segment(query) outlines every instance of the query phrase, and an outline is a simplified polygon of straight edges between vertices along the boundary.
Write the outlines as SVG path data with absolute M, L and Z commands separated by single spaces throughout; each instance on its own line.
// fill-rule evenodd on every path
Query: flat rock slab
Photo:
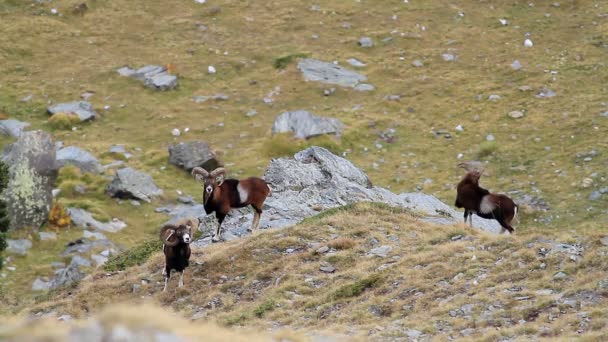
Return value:
M 304 139 L 315 136 L 327 134 L 341 135 L 343 125 L 338 119 L 332 118 L 318 117 L 307 111 L 301 110 L 281 113 L 275 120 L 272 127 L 272 134 L 293 132 L 296 138 Z
M 332 84 L 347 87 L 354 88 L 358 85 L 363 84 L 367 81 L 367 77 L 356 72 L 334 64 L 313 59 L 304 59 L 298 62 L 298 68 L 302 73 L 306 81 L 315 81 L 327 84 Z
M 59 113 L 74 114 L 78 116 L 81 121 L 85 121 L 92 120 L 96 118 L 97 114 L 90 103 L 85 101 L 78 101 L 74 102 L 56 104 L 47 108 L 47 112 L 52 115 Z
M 101 173 L 104 169 L 96 158 L 90 153 L 80 148 L 73 146 L 68 146 L 57 150 L 56 157 L 57 162 L 58 166 L 62 167 L 66 165 L 74 165 L 80 169 L 85 172 L 96 173 Z
M 6 252 L 8 253 L 22 255 L 22 256 L 26 255 L 28 250 L 32 247 L 32 243 L 30 240 L 24 239 L 19 239 L 15 240 L 11 239 L 6 239 L 7 245 Z
M 0 133 L 12 137 L 19 138 L 25 129 L 31 125 L 29 123 L 16 120 L 12 119 L 5 120 L 0 120 Z
M 67 210 L 73 224 L 79 227 L 84 228 L 92 228 L 106 232 L 114 233 L 120 231 L 126 227 L 127 225 L 123 222 L 117 219 L 114 219 L 108 223 L 104 223 L 100 222 L 93 218 L 92 214 L 87 211 L 83 209 L 70 207 Z
M 148 65 L 135 70 L 125 66 L 116 71 L 122 76 L 135 78 L 143 82 L 146 87 L 162 91 L 170 90 L 176 88 L 178 84 L 177 76 L 169 74 L 166 68 L 156 65 Z
M 130 168 L 124 168 L 116 171 L 116 175 L 112 182 L 108 186 L 106 191 L 110 196 L 120 198 L 130 198 L 139 199 L 150 203 L 152 198 L 162 195 L 163 191 L 157 187 L 152 178 L 146 173 Z
M 168 147 L 169 157 L 169 162 L 190 172 L 195 167 L 202 167 L 207 170 L 211 171 L 220 166 L 221 163 L 208 144 L 202 141 L 193 141 L 191 142 L 179 143 L 179 144 Z

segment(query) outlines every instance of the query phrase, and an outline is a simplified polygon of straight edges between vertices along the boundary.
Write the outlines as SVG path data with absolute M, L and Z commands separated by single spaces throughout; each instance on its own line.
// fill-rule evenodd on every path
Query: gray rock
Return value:
M 415 67 L 423 67 L 424 65 L 424 63 L 420 60 L 417 59 L 412 62 L 412 65 Z
M 127 67 L 123 67 L 117 70 L 120 75 L 126 77 L 133 77 L 143 82 L 146 87 L 162 91 L 174 89 L 178 84 L 177 77 L 168 73 L 164 67 L 155 65 L 148 65 L 138 69 L 134 70 Z
M 540 89 L 540 90 L 535 96 L 538 98 L 550 98 L 556 96 L 556 94 L 553 90 L 544 87 Z
M 607 117 L 608 119 L 608 111 L 603 111 L 605 112 L 600 113 L 600 116 Z
M 335 272 L 336 268 L 333 266 L 329 264 L 325 264 L 321 266 L 320 266 L 319 270 L 325 273 L 331 273 Z
M 45 281 L 40 278 L 36 278 L 32 285 L 32 290 L 35 291 L 46 291 L 50 289 L 51 287 L 51 282 L 49 281 Z
M 358 45 L 365 48 L 370 48 L 374 46 L 373 40 L 369 37 L 361 37 L 358 41 Z
M 209 100 L 221 101 L 225 101 L 229 99 L 229 96 L 224 94 L 218 94 L 210 96 L 206 96 L 198 95 L 193 97 L 193 101 L 197 103 L 203 103 Z
M 54 240 L 56 240 L 57 236 L 56 233 L 52 232 L 39 232 L 39 237 L 41 241 Z
M 30 125 L 29 123 L 16 120 L 12 119 L 8 119 L 6 120 L 0 120 L 0 134 L 2 134 L 17 138 L 19 138 L 23 132 L 25 128 L 29 127 Z
M 120 198 L 130 198 L 139 199 L 150 203 L 152 198 L 162 195 L 163 191 L 157 187 L 152 178 L 146 173 L 129 168 L 118 169 L 115 177 L 109 185 L 107 186 L 106 191 L 110 196 Z
M 96 266 L 100 266 L 105 264 L 107 262 L 108 258 L 104 256 L 95 254 L 93 255 L 91 255 L 91 260 L 92 258 L 96 265 Z
M 510 65 L 513 70 L 520 70 L 522 67 L 521 63 L 517 60 L 515 60 L 510 64 L 512 65 Z
M 87 189 L 86 190 L 86 186 L 82 184 L 78 184 L 73 187 L 74 192 L 81 194 L 85 194 Z
M 351 65 L 355 67 L 365 67 L 366 65 L 366 64 L 360 61 L 355 58 L 350 58 L 346 61 Z
M 105 235 L 103 233 L 97 232 L 93 232 L 86 230 L 84 230 L 83 233 L 83 238 L 84 238 L 88 239 L 93 238 L 97 240 L 102 240 L 107 239 Z
M 604 237 L 600 239 L 600 243 L 605 246 L 608 246 L 608 236 L 604 236 Z
M 81 260 L 73 258 L 69 265 L 65 268 L 57 271 L 56 277 L 50 281 L 50 289 L 55 289 L 63 286 L 68 285 L 81 280 L 86 275 L 80 269 L 80 264 Z
M 600 289 L 608 289 L 608 279 L 604 279 L 599 281 L 597 287 Z
M 355 90 L 360 91 L 371 91 L 375 90 L 375 87 L 373 85 L 365 83 L 358 83 L 354 88 Z
M 383 188 L 373 186 L 367 175 L 346 159 L 339 157 L 320 147 L 311 147 L 295 154 L 294 158 L 280 158 L 272 160 L 266 170 L 264 177 L 273 189 L 271 195 L 267 198 L 259 228 L 282 228 L 295 224 L 308 217 L 316 215 L 321 211 L 357 202 L 380 202 L 396 207 L 406 208 L 421 214 L 421 221 L 452 225 L 461 221 L 462 213 L 456 211 L 433 196 L 420 193 L 409 193 L 395 194 Z M 253 216 L 249 207 L 231 212 L 222 224 L 223 231 L 238 236 L 246 235 Z M 502 230 L 496 221 L 476 217 L 473 222 L 475 227 L 489 232 L 498 233 Z M 199 230 L 209 234 L 216 226 L 215 219 L 202 215 L 200 221 Z M 195 246 L 203 247 L 210 243 L 210 239 L 204 238 L 195 242 Z M 205 212 L 201 208 L 199 213 Z
M 319 248 L 314 251 L 318 254 L 323 254 L 329 251 L 329 247 L 327 246 L 323 246 Z
M 114 219 L 108 223 L 104 223 L 100 222 L 93 218 L 92 214 L 85 210 L 80 208 L 69 207 L 67 210 L 73 224 L 79 227 L 84 228 L 88 228 L 90 227 L 99 230 L 107 232 L 114 233 L 124 229 L 127 225 L 123 222 L 117 219 Z
M 96 173 L 101 173 L 103 170 L 103 168 L 97 159 L 90 153 L 84 150 L 74 146 L 68 146 L 58 150 L 56 153 L 57 166 L 62 167 L 66 165 L 75 165 L 80 169 L 85 172 Z
M 160 211 L 167 213 L 171 218 L 163 224 L 173 224 L 187 220 L 199 220 L 201 216 L 206 216 L 205 210 L 203 204 L 194 203 L 190 205 L 178 205 L 173 207 L 167 208 L 161 208 L 164 210 Z M 212 223 L 213 225 L 216 223 Z
M 178 202 L 185 204 L 193 204 L 194 202 L 192 196 L 179 196 L 177 199 Z
M 345 87 L 353 88 L 360 83 L 367 81 L 367 77 L 355 72 L 334 64 L 313 59 L 304 59 L 299 61 L 298 68 L 302 73 L 306 81 L 316 81 L 328 84 L 333 84 Z
M 597 190 L 595 190 L 588 196 L 588 200 L 591 201 L 596 201 L 601 199 L 602 197 L 602 193 Z
M 412 339 L 417 339 L 421 337 L 422 336 L 422 332 L 419 331 L 414 329 L 407 329 L 405 332 L 407 337 L 411 338 Z
M 378 247 L 374 248 L 371 250 L 369 252 L 370 255 L 377 256 L 382 258 L 386 258 L 391 251 L 392 251 L 392 247 L 387 245 L 385 245 Z
M 32 243 L 30 240 L 24 239 L 19 239 L 15 240 L 11 239 L 6 239 L 7 245 L 6 252 L 8 253 L 22 255 L 26 255 L 28 250 L 32 247 Z
M 568 278 L 568 276 L 565 272 L 561 271 L 558 272 L 553 275 L 553 279 L 558 280 L 562 280 Z
M 512 111 L 508 113 L 508 116 L 514 119 L 518 119 L 523 117 L 524 115 L 525 114 L 521 111 Z
M 52 191 L 57 174 L 55 146 L 49 133 L 40 131 L 24 132 L 16 142 L 8 146 L 4 151 L 2 159 L 9 166 L 9 182 L 4 194 L 11 219 L 11 229 L 18 229 L 26 227 L 38 228 L 47 221 L 48 215 L 52 201 Z
M 489 94 L 488 100 L 491 101 L 497 101 L 501 99 L 501 96 L 496 94 L 491 94 L 490 96 Z
M 342 124 L 339 120 L 332 118 L 318 117 L 307 111 L 301 110 L 281 113 L 275 120 L 272 127 L 272 134 L 291 132 L 294 132 L 295 137 L 304 139 L 315 136 L 326 134 L 333 134 L 340 135 L 342 131 Z
M 202 167 L 207 170 L 210 171 L 220 166 L 221 163 L 209 146 L 208 144 L 202 141 L 191 141 L 193 142 L 181 143 L 168 147 L 169 155 L 169 162 L 190 172 L 195 167 Z
M 442 54 L 443 61 L 451 62 L 455 61 L 457 58 L 454 54 L 446 53 Z
M 51 106 L 47 108 L 47 112 L 52 115 L 59 113 L 74 114 L 78 116 L 81 121 L 85 121 L 92 120 L 96 118 L 97 114 L 90 103 L 85 101 L 75 101 L 77 102 L 62 103 Z
M 120 250 L 115 244 L 108 240 L 97 240 L 93 241 L 86 239 L 82 238 L 73 241 L 67 244 L 66 248 L 61 254 L 61 256 L 70 256 L 76 254 L 81 254 L 90 252 L 93 249 L 100 248 Z
M 71 264 L 73 264 L 79 267 L 81 266 L 86 267 L 91 267 L 91 262 L 83 257 L 78 255 L 76 255 L 72 257 Z

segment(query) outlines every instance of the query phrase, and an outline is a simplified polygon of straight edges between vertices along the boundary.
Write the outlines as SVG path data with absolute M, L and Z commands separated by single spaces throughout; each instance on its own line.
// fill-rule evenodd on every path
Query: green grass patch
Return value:
M 301 58 L 307 58 L 309 55 L 305 53 L 294 53 L 296 54 L 291 54 L 282 56 L 275 59 L 273 65 L 276 69 L 282 69 L 286 68 L 289 64 L 293 62 L 294 59 Z
M 350 298 L 358 296 L 366 290 L 375 286 L 380 282 L 382 278 L 380 274 L 373 274 L 370 276 L 365 278 L 343 286 L 337 290 L 331 295 L 331 299 L 335 300 L 338 299 L 343 299 Z
M 481 158 L 489 156 L 496 152 L 498 148 L 498 144 L 494 141 L 485 141 L 479 145 L 478 158 Z
M 274 300 L 270 299 L 268 299 L 263 303 L 256 308 L 253 312 L 256 317 L 261 318 L 268 312 L 273 310 L 275 308 L 276 304 Z
M 112 257 L 105 263 L 104 270 L 109 272 L 123 270 L 129 267 L 144 264 L 152 254 L 161 251 L 163 243 L 157 239 L 154 240 L 150 240 L 143 243 Z

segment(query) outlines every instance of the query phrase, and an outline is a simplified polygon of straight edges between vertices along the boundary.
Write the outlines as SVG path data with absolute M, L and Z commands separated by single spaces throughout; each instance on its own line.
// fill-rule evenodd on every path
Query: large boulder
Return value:
M 100 222 L 93 218 L 92 214 L 83 209 L 70 207 L 67 210 L 73 224 L 79 227 L 84 228 L 88 228 L 90 227 L 99 230 L 112 233 L 117 232 L 125 228 L 127 225 L 123 222 L 117 219 L 113 219 L 112 221 L 106 223 Z
M 85 101 L 78 101 L 74 102 L 56 104 L 47 108 L 47 112 L 52 115 L 59 113 L 74 114 L 78 116 L 81 121 L 85 121 L 92 120 L 96 118 L 97 114 L 90 103 Z
M 47 220 L 52 201 L 52 189 L 57 176 L 57 170 L 55 146 L 50 135 L 42 131 L 32 131 L 23 133 L 17 141 L 6 148 L 1 159 L 10 166 L 9 171 L 10 179 L 4 194 L 11 220 L 11 229 L 19 229 L 25 227 L 39 228 Z
M 7 244 L 7 248 L 6 249 L 7 253 L 17 254 L 22 256 L 26 255 L 28 250 L 32 247 L 32 243 L 30 240 L 26 239 L 18 239 L 16 240 L 8 239 L 6 240 Z
M 366 86 L 361 86 L 367 81 L 367 77 L 356 72 L 334 64 L 313 59 L 304 59 L 298 62 L 298 68 L 302 73 L 306 81 L 317 81 L 322 83 L 338 85 L 344 87 L 356 88 L 358 85 L 361 88 L 370 88 Z M 372 90 L 370 89 L 361 89 L 364 90 Z
M 190 142 L 182 143 L 168 147 L 169 157 L 169 162 L 172 164 L 185 169 L 185 170 L 190 171 L 195 167 L 202 167 L 210 171 L 220 166 L 220 162 L 207 143 L 200 141 L 194 141 Z
M 342 124 L 338 119 L 332 118 L 318 117 L 307 111 L 301 110 L 281 113 L 275 120 L 272 127 L 272 134 L 291 132 L 294 132 L 295 137 L 304 139 L 315 136 L 326 134 L 333 134 L 340 135 L 342 130 Z
M 157 187 L 152 178 L 148 174 L 131 168 L 118 169 L 114 179 L 107 187 L 106 191 L 110 196 L 120 198 L 133 198 L 143 200 L 143 201 L 150 202 L 152 198 L 162 195 L 163 191 Z
M 156 65 L 148 65 L 136 70 L 127 67 L 123 67 L 117 70 L 117 71 L 121 76 L 132 77 L 144 82 L 144 86 L 154 89 L 164 91 L 173 89 L 178 86 L 177 76 L 169 74 L 166 68 Z
M 97 159 L 90 153 L 80 148 L 73 146 L 68 146 L 59 149 L 56 154 L 56 158 L 58 166 L 62 167 L 69 164 L 77 166 L 80 169 L 85 172 L 96 173 L 101 173 L 103 170 L 103 168 Z
M 31 125 L 26 122 L 22 122 L 17 120 L 11 119 L 6 120 L 0 120 L 0 134 L 2 134 L 17 138 L 19 138 L 25 129 Z
M 272 193 L 266 200 L 260 224 L 260 228 L 280 228 L 295 224 L 324 210 L 357 202 L 378 202 L 409 209 L 421 215 L 420 220 L 440 224 L 454 224 L 462 221 L 462 213 L 457 212 L 449 206 L 433 196 L 421 193 L 408 193 L 396 194 L 384 188 L 373 186 L 366 174 L 347 160 L 335 155 L 322 147 L 311 147 L 295 154 L 293 158 L 281 158 L 272 160 L 266 170 L 264 177 L 272 189 Z M 222 225 L 226 240 L 247 234 L 247 230 L 254 215 L 248 207 L 231 212 Z M 473 226 L 486 231 L 498 233 L 501 229 L 497 222 L 476 217 Z M 205 232 L 213 231 L 217 223 L 203 214 L 199 219 L 201 223 L 199 229 Z M 196 241 L 196 245 L 203 246 L 211 242 L 209 237 Z

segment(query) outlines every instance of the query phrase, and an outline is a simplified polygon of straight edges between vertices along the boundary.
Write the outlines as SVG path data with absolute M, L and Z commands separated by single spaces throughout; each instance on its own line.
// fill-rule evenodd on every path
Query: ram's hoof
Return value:
M 221 238 L 216 236 L 212 237 L 211 241 L 214 243 L 220 242 L 221 240 Z

